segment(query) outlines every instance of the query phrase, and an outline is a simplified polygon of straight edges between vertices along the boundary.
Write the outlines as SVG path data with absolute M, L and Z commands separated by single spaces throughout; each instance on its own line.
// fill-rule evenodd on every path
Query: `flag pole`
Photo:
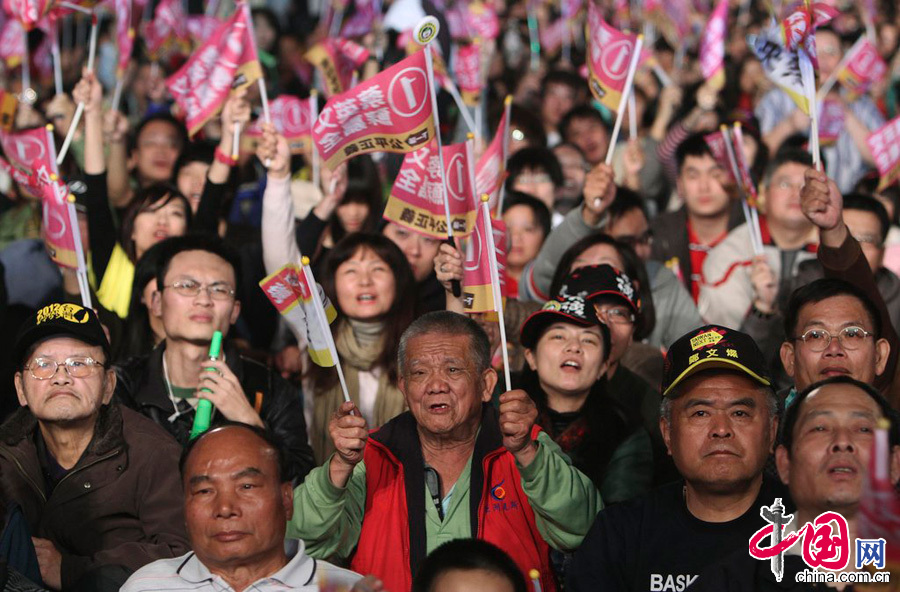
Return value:
M 431 43 L 437 36 L 439 29 L 439 23 L 435 17 L 426 17 L 414 28 L 414 37 L 417 43 L 423 46 L 426 65 L 426 74 L 429 85 L 435 132 L 435 137 L 440 166 L 440 190 L 445 212 L 447 232 L 447 242 L 454 246 L 454 237 L 452 225 L 452 220 L 447 199 L 445 167 L 441 139 L 436 87 L 433 69 L 433 60 Z M 451 280 L 452 294 L 458 298 L 461 294 L 461 286 L 459 280 Z
M 87 308 L 93 308 L 90 292 L 90 287 L 87 274 L 87 269 L 76 212 L 74 207 L 75 199 L 73 194 L 69 193 L 66 197 L 66 207 L 72 232 L 77 265 L 76 274 L 83 306 Z M 45 128 L 50 155 L 49 160 L 54 169 L 50 176 L 52 182 L 57 182 L 59 178 L 56 162 L 56 150 L 52 124 L 47 124 Z
M 311 141 L 311 152 L 312 182 L 315 188 L 319 191 L 320 179 L 320 156 L 314 142 Z M 313 123 L 317 121 L 318 117 L 318 91 L 314 87 L 310 92 L 309 103 L 310 101 L 310 118 Z
M 301 259 L 301 269 L 305 277 L 313 299 L 313 306 L 317 321 L 322 329 L 323 336 L 330 351 L 335 353 L 335 367 L 337 371 L 345 402 L 350 402 L 351 400 L 339 357 L 327 317 L 324 311 L 324 305 L 320 297 L 317 285 L 310 265 L 310 259 L 304 255 Z
M 722 123 L 720 130 L 724 140 L 727 157 L 741 197 L 742 207 L 750 237 L 751 246 L 755 255 L 762 254 L 762 248 L 761 239 L 755 226 L 751 210 L 747 200 L 747 190 L 743 184 L 743 177 L 740 171 L 728 127 Z
M 497 313 L 501 344 L 500 348 L 504 366 L 504 375 L 506 391 L 511 390 L 511 382 L 503 308 L 502 297 L 499 280 L 499 273 L 493 236 L 493 228 L 489 205 L 489 195 L 485 194 L 481 198 L 481 211 L 483 216 L 485 229 L 485 240 L 488 253 L 494 308 Z
M 22 70 L 22 89 L 21 96 L 23 97 L 23 101 L 27 102 L 27 99 L 31 86 L 30 65 L 28 39 L 28 32 L 23 25 L 22 29 L 23 41 L 23 50 L 21 66 Z
M 55 94 L 59 95 L 63 93 L 63 80 L 61 66 L 61 58 L 59 36 L 59 22 L 58 19 L 54 22 L 54 29 L 51 41 L 51 49 L 53 60 L 55 90 Z
M 640 57 L 643 41 L 643 35 L 638 35 L 635 42 L 627 75 L 617 111 L 616 118 L 605 161 L 605 165 L 611 165 L 617 140 L 621 129 L 623 114 L 628 96 L 631 92 L 634 77 Z M 595 207 L 599 206 L 600 198 L 595 201 Z
M 66 156 L 84 111 L 84 102 L 79 102 L 62 146 L 57 156 L 56 163 L 58 165 L 62 163 Z M 87 66 L 88 70 L 93 71 L 96 52 L 98 29 L 98 22 L 96 13 L 91 13 L 91 29 L 89 47 L 89 54 Z
M 861 49 L 863 41 L 867 38 L 865 36 L 861 36 L 845 54 L 837 66 L 821 86 L 816 95 L 817 100 L 823 100 L 831 90 L 837 80 L 838 75 L 846 65 L 858 52 Z
M 735 122 L 733 132 L 735 149 L 737 157 L 738 165 L 743 176 L 743 171 L 747 171 L 749 179 L 750 168 L 747 159 L 743 143 L 742 126 L 740 122 Z M 758 209 L 755 203 L 748 203 L 753 223 L 752 228 L 756 234 L 756 238 L 760 251 L 763 252 L 763 243 L 758 214 Z M 747 187 L 748 193 L 752 193 L 751 188 Z M 752 177 L 749 181 L 752 182 Z
M 643 35 L 638 35 L 634 47 L 629 68 L 617 111 L 616 119 L 610 141 L 605 161 L 605 164 L 610 165 L 612 162 L 616 143 L 621 129 L 623 113 L 625 109 L 628 96 L 631 93 L 634 75 L 638 65 L 643 42 Z
M 637 125 L 636 100 L 633 92 L 628 94 L 628 106 L 629 128 L 629 140 L 637 140 Z
M 817 170 L 821 170 L 821 159 L 819 142 L 818 123 L 818 108 L 815 83 L 815 74 L 810 58 L 802 48 L 799 52 L 799 64 L 804 90 L 808 104 L 809 115 L 811 122 L 809 150 L 812 156 L 813 165 Z
M 512 95 L 507 95 L 504 100 L 504 126 L 501 146 L 502 148 L 501 156 L 503 169 L 505 170 L 509 149 L 509 134 L 510 118 L 512 102 Z M 502 208 L 505 197 L 505 182 L 501 182 L 496 211 L 502 216 Z

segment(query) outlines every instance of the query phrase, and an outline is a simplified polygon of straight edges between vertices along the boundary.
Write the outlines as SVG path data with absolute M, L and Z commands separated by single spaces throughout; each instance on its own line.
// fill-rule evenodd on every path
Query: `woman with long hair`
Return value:
M 325 259 L 320 280 L 325 293 L 337 309 L 338 317 L 331 327 L 350 396 L 371 427 L 375 429 L 406 409 L 404 398 L 398 387 L 397 349 L 402 333 L 413 320 L 416 298 L 415 280 L 406 258 L 394 243 L 382 235 L 370 233 L 353 233 L 337 243 Z M 311 437 L 317 462 L 323 462 L 334 450 L 327 429 L 330 418 L 343 401 L 343 392 L 334 368 L 325 368 L 310 364 L 305 378 L 308 407 L 312 403 Z

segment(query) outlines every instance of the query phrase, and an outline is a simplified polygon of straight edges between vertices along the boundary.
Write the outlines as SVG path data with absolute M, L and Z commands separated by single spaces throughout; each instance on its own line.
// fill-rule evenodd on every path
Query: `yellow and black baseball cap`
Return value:
M 666 397 L 675 386 L 698 372 L 714 369 L 728 369 L 740 371 L 761 384 L 770 388 L 772 384 L 764 357 L 754 340 L 748 335 L 739 331 L 715 325 L 706 325 L 682 336 L 673 343 L 666 354 L 662 387 L 662 395 Z
M 24 323 L 18 334 L 14 348 L 14 353 L 17 364 L 22 364 L 27 351 L 32 345 L 54 337 L 70 337 L 88 344 L 102 347 L 108 362 L 110 354 L 110 345 L 99 319 L 94 311 L 73 303 L 54 303 L 40 309 Z

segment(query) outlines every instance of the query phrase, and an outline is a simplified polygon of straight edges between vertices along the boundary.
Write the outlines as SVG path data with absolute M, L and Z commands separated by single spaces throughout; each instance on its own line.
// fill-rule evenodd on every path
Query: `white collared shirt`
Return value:
M 175 558 L 158 560 L 143 567 L 133 574 L 119 592 L 152 592 L 174 590 L 186 592 L 192 591 L 234 592 L 232 588 L 219 576 L 211 573 L 192 551 L 185 555 Z M 321 584 L 337 585 L 339 589 L 348 589 L 363 577 L 353 572 L 337 567 L 324 561 L 314 559 L 305 554 L 303 541 L 299 541 L 299 549 L 286 565 L 272 575 L 258 580 L 247 587 L 246 591 L 262 592 L 292 590 L 318 592 Z

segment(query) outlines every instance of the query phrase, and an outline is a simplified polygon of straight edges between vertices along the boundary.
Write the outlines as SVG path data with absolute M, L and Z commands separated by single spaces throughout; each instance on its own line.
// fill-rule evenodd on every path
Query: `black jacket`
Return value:
M 300 389 L 291 385 L 266 366 L 239 354 L 229 343 L 224 346 L 226 363 L 237 377 L 251 405 L 258 408 L 259 416 L 281 444 L 288 470 L 287 478 L 299 484 L 315 465 L 312 449 L 309 445 Z M 140 412 L 162 426 L 183 445 L 187 445 L 194 417 L 194 411 L 186 401 L 178 400 L 180 415 L 172 421 L 168 420 L 175 412 L 163 377 L 162 356 L 166 345 L 164 340 L 149 355 L 132 359 L 117 367 L 118 380 L 115 395 L 123 404 Z
M 158 427 L 132 411 L 112 404 L 101 407 L 93 438 L 77 463 L 49 493 L 41 463 L 44 447 L 38 435 L 38 422 L 26 406 L 21 408 L 0 427 L 0 472 L 5 497 L 20 505 L 34 536 L 51 540 L 62 555 L 61 574 L 63 590 L 70 588 L 88 573 L 100 567 L 119 565 L 132 572 L 157 559 L 177 557 L 189 549 L 184 519 L 182 486 L 178 471 L 179 446 Z

